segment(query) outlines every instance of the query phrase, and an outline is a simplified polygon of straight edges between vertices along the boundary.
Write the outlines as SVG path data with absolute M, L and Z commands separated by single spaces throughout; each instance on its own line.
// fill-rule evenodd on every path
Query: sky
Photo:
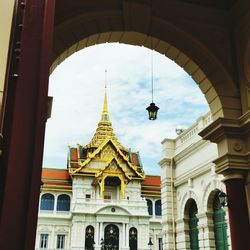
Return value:
M 199 88 L 189 75 L 180 67 L 171 60 L 157 52 L 153 52 L 153 60 L 149 49 L 143 47 L 113 43 L 92 46 L 73 54 L 58 66 L 51 75 L 49 81 L 49 95 L 53 97 L 53 102 L 51 118 L 47 121 L 46 128 L 43 167 L 50 168 L 66 168 L 68 145 L 74 146 L 78 143 L 84 145 L 90 141 L 94 134 L 101 117 L 104 97 L 105 75 L 107 69 L 107 92 L 109 113 L 114 131 L 120 143 L 135 152 L 139 151 L 145 174 L 160 175 L 160 168 L 158 163 L 161 159 L 162 142 L 164 138 L 173 138 L 177 136 L 175 132 L 176 127 L 186 128 L 193 124 L 200 116 L 208 112 L 209 108 L 204 96 Z M 159 108 L 157 121 L 149 121 L 146 109 L 152 100 L 151 95 L 151 80 L 153 75 L 154 101 Z M 153 74 L 150 67 L 153 61 Z

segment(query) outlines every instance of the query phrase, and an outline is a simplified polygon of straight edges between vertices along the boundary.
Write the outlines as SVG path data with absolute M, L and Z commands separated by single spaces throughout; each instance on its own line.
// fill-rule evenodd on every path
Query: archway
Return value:
M 110 224 L 106 226 L 104 232 L 104 249 L 107 250 L 119 250 L 119 229 L 116 225 L 112 224 Z
M 233 215 L 230 219 L 237 218 L 237 208 L 239 199 L 243 216 L 238 224 L 234 224 L 237 239 L 235 244 L 245 244 L 241 239 L 241 228 L 247 228 L 243 233 L 245 240 L 249 226 L 246 219 L 248 215 L 245 191 L 244 171 L 249 171 L 249 164 L 246 152 L 249 148 L 241 138 L 243 124 L 249 124 L 248 117 L 238 118 L 243 114 L 242 109 L 247 110 L 246 84 L 239 87 L 237 83 L 240 76 L 234 67 L 237 63 L 232 42 L 231 15 L 225 15 L 234 7 L 233 2 L 219 7 L 215 4 L 207 4 L 213 8 L 209 10 L 194 3 L 189 5 L 186 1 L 155 2 L 151 4 L 147 1 L 125 1 L 121 2 L 106 1 L 101 4 L 92 4 L 88 1 L 74 1 L 71 5 L 67 5 L 68 1 L 57 1 L 55 20 L 55 36 L 54 59 L 78 42 L 88 38 L 87 44 L 90 44 L 103 33 L 115 35 L 118 30 L 118 39 L 127 38 L 130 44 L 134 42 L 134 38 L 125 36 L 123 31 L 136 32 L 152 36 L 164 42 L 174 45 L 177 50 L 169 49 L 173 58 L 177 60 L 184 57 L 179 51 L 181 51 L 196 64 L 187 63 L 194 75 L 201 80 L 200 84 L 204 83 L 205 94 L 215 118 L 219 117 L 236 118 L 227 120 L 221 119 L 208 128 L 209 132 L 223 130 L 223 133 L 211 139 L 219 143 L 224 137 L 237 135 L 240 143 L 233 144 L 224 151 L 220 151 L 222 157 L 216 162 L 221 168 L 217 170 L 227 172 L 227 168 L 233 168 L 229 172 L 234 174 L 227 183 L 228 195 L 233 200 L 231 210 Z M 19 67 L 13 63 L 16 59 L 14 52 L 18 41 L 14 39 L 11 47 L 13 51 L 7 78 L 8 94 L 6 101 L 4 121 L 4 141 L 2 161 L 3 170 L 1 178 L 1 197 L 3 225 L 12 225 L 20 223 L 22 229 L 17 232 L 16 242 L 20 242 L 31 249 L 33 244 L 30 235 L 34 230 L 36 223 L 36 212 L 32 208 L 38 204 L 38 200 L 44 131 L 47 109 L 47 84 L 52 36 L 52 26 L 54 14 L 54 1 L 41 1 L 29 0 L 23 13 L 24 2 L 19 5 L 16 13 L 20 14 L 18 21 L 23 21 L 26 28 L 22 30 L 22 41 Z M 7 247 L 18 243 L 11 241 L 11 233 L 2 225 L 1 231 L 3 235 L 1 242 L 8 242 Z M 19 213 L 14 216 L 10 216 L 10 206 L 13 212 L 19 205 Z M 237 133 L 227 134 L 225 127 L 231 129 L 236 127 Z M 13 29 L 16 38 L 20 37 L 20 29 Z M 19 178 L 16 177 L 16 165 L 21 169 Z M 210 82 L 203 81 L 204 75 L 209 76 Z M 13 188 L 14 184 L 19 187 L 18 193 Z M 235 164 L 237 158 L 237 169 L 230 167 Z M 238 94 L 242 92 L 242 104 Z M 203 134 L 204 138 L 208 139 L 212 137 Z M 74 30 L 83 32 L 74 34 Z M 26 213 L 33 216 L 22 216 Z M 223 141 L 224 145 L 231 142 Z M 234 148 L 234 152 L 227 152 Z
M 129 234 L 129 249 L 132 250 L 137 250 L 138 248 L 137 249 L 138 242 L 137 229 L 133 227 L 131 229 L 130 227 Z
M 94 239 L 94 235 L 95 235 L 94 231 L 94 227 L 90 225 L 86 227 L 85 234 L 85 250 L 94 250 L 94 243 L 95 245 Z

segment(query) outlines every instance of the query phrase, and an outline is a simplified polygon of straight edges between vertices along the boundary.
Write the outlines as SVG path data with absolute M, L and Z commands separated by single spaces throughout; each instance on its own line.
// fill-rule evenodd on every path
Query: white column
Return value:
M 127 222 L 125 227 L 126 229 L 126 237 L 125 235 L 126 239 L 126 244 L 125 245 L 128 249 L 129 245 L 129 225 Z
M 54 203 L 53 214 L 56 214 L 57 202 L 58 195 L 54 195 Z
M 99 222 L 96 222 L 95 237 L 95 242 L 96 246 L 99 246 L 100 245 L 99 232 Z
M 153 230 L 153 242 L 154 246 L 153 244 L 153 249 L 156 249 L 154 250 L 159 249 L 158 247 L 158 243 L 155 230 Z
M 155 201 L 156 200 L 152 199 L 152 216 L 155 217 Z
M 101 239 L 102 237 L 104 241 L 103 225 L 103 222 L 100 222 L 100 235 L 99 236 L 101 241 Z
M 122 225 L 122 248 L 125 248 L 126 246 L 126 234 L 125 229 L 126 231 L 125 227 L 126 229 L 126 225 L 124 222 Z

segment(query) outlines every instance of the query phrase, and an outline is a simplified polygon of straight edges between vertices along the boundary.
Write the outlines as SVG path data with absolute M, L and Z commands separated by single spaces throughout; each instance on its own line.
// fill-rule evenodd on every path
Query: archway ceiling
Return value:
M 119 42 L 151 48 L 150 37 L 154 37 L 153 44 L 154 49 L 168 57 L 184 68 L 185 71 L 192 76 L 201 89 L 205 96 L 212 111 L 214 118 L 223 116 L 230 117 L 237 117 L 241 115 L 241 108 L 239 98 L 239 93 L 236 81 L 236 75 L 235 68 L 232 62 L 232 57 L 231 40 L 229 12 L 224 10 L 235 1 L 216 1 L 225 4 L 219 5 L 213 4 L 213 8 L 209 7 L 203 7 L 213 3 L 213 1 L 204 0 L 204 6 L 198 5 L 196 0 L 177 0 L 173 1 L 153 0 L 139 0 L 141 1 L 125 0 L 95 0 L 76 0 L 72 1 L 64 0 L 57 0 L 56 7 L 53 52 L 53 59 L 52 70 L 70 55 L 79 50 L 92 45 L 108 42 Z

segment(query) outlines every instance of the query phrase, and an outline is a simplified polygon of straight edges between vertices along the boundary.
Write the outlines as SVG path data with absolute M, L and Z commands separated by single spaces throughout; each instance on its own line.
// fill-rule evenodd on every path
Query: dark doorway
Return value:
M 129 249 L 132 250 L 137 250 L 137 229 L 133 227 L 131 229 L 130 227 L 129 234 Z
M 220 202 L 219 197 L 219 192 L 217 192 L 214 198 L 213 207 L 213 217 L 214 227 L 215 241 L 216 249 L 219 250 L 228 250 L 227 230 L 227 224 L 225 218 L 225 212 Z
M 85 250 L 94 250 L 94 243 L 95 245 L 94 238 L 94 227 L 92 226 L 87 226 L 85 233 Z
M 112 224 L 106 226 L 104 234 L 104 249 L 107 250 L 118 250 L 119 248 L 119 229 L 116 225 Z

